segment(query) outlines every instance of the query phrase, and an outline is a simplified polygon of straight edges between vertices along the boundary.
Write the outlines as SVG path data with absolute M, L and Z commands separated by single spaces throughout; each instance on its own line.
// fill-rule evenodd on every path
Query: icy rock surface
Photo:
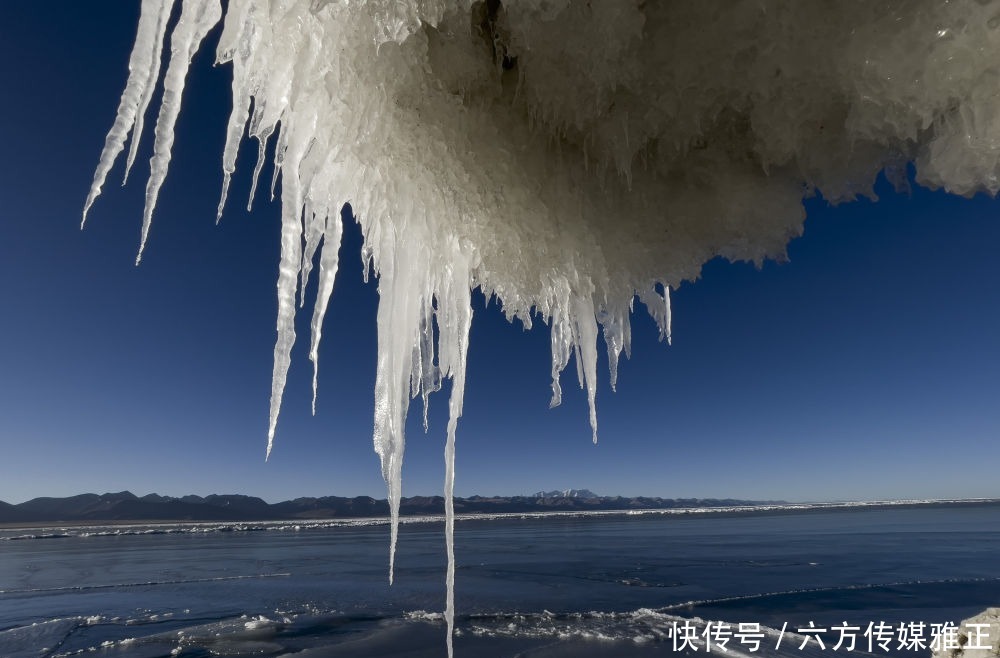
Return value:
M 957 643 L 960 648 L 941 648 L 932 652 L 932 658 L 995 658 L 1000 655 L 1000 608 L 989 608 L 981 613 L 962 622 L 959 626 L 957 634 Z
M 783 258 L 787 242 L 802 231 L 802 198 L 818 193 L 834 203 L 869 195 L 880 171 L 901 187 L 912 162 L 918 183 L 966 195 L 1000 190 L 1000 4 L 984 0 L 844 0 L 829 4 L 774 0 L 679 2 L 632 0 L 231 0 L 225 12 L 216 0 L 144 0 L 126 88 L 85 205 L 89 210 L 132 130 L 130 163 L 169 42 L 142 232 L 144 246 L 158 194 L 165 178 L 188 65 L 208 31 L 224 22 L 216 61 L 232 65 L 233 114 L 226 128 L 220 218 L 243 133 L 259 141 L 255 190 L 268 140 L 277 140 L 274 183 L 281 176 L 282 229 L 278 315 L 268 447 L 272 446 L 294 334 L 295 300 L 319 260 L 320 294 L 313 310 L 311 358 L 317 368 L 320 330 L 338 265 L 341 207 L 350 201 L 364 233 L 363 261 L 379 275 L 378 362 L 374 440 L 389 490 L 395 530 L 409 398 L 438 390 L 443 377 L 453 377 L 446 491 L 450 500 L 456 422 L 461 413 L 472 287 L 498 298 L 509 318 L 551 325 L 553 405 L 561 402 L 560 374 L 572 357 L 589 401 L 595 441 L 598 334 L 603 332 L 612 386 L 621 352 L 629 353 L 632 300 L 637 296 L 670 340 L 669 289 L 698 276 L 702 264 L 715 256 L 755 262 Z

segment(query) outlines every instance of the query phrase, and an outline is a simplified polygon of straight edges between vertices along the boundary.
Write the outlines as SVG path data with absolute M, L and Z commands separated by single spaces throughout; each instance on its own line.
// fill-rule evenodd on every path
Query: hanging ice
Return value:
M 879 172 L 905 186 L 907 164 L 913 163 L 917 182 L 966 195 L 1000 190 L 1000 8 L 987 0 L 806 3 L 795 0 L 720 0 L 694 3 L 624 0 L 229 0 L 216 60 L 233 63 L 233 108 L 224 151 L 221 217 L 244 128 L 260 143 L 253 184 L 255 191 L 269 138 L 276 137 L 275 176 L 282 174 L 282 227 L 278 318 L 268 448 L 272 445 L 294 334 L 295 294 L 304 288 L 318 253 L 320 286 L 311 327 L 310 357 L 317 366 L 320 332 L 338 264 L 341 207 L 350 201 L 365 235 L 364 255 L 379 275 L 378 362 L 374 439 L 392 504 L 394 554 L 408 399 L 438 390 L 443 376 L 453 379 L 447 435 L 448 621 L 451 629 L 453 567 L 451 494 L 456 424 L 462 410 L 471 289 L 479 287 L 528 326 L 536 315 L 551 325 L 553 405 L 561 402 L 560 374 L 574 355 L 580 384 L 586 391 L 595 441 L 598 332 L 604 333 L 612 386 L 621 352 L 630 353 L 629 317 L 636 295 L 670 341 L 669 289 L 697 277 L 703 263 L 716 256 L 757 262 L 783 256 L 787 241 L 802 231 L 802 197 L 821 192 L 832 203 L 869 195 Z M 144 1 L 128 80 L 85 206 L 86 215 L 132 128 L 131 165 L 169 31 L 170 49 L 146 195 L 143 245 L 167 168 L 188 62 L 223 14 L 218 0 Z

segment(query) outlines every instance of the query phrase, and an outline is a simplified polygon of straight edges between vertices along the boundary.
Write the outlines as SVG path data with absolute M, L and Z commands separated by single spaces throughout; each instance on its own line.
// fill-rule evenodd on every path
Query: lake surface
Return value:
M 456 524 L 456 656 L 634 656 L 684 654 L 822 656 L 846 655 L 846 639 L 856 639 L 854 655 L 927 656 L 933 624 L 956 623 L 1000 601 L 1000 504 L 961 507 L 871 508 L 746 515 L 619 515 L 461 520 Z M 387 583 L 388 528 L 383 522 L 214 524 L 0 530 L 0 656 L 193 657 L 218 656 L 445 656 L 443 609 L 445 565 L 443 523 L 436 521 L 408 522 L 401 527 L 394 586 Z

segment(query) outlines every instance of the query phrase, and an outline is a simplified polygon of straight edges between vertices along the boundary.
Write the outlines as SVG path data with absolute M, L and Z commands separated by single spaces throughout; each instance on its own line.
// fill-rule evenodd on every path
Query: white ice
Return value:
M 988 608 L 982 612 L 959 623 L 953 633 L 938 633 L 931 647 L 932 651 L 931 658 L 997 658 L 1000 654 L 1000 608 Z
M 296 294 L 304 288 L 318 253 L 320 293 L 313 311 L 310 357 L 317 368 L 320 332 L 339 261 L 341 208 L 350 201 L 364 234 L 363 257 L 379 276 L 378 355 L 374 439 L 392 504 L 392 549 L 394 555 L 408 400 L 440 389 L 442 378 L 453 378 L 446 446 L 449 562 L 447 618 L 451 629 L 453 560 L 451 499 L 456 425 L 462 409 L 472 288 L 497 298 L 508 317 L 548 322 L 552 339 L 552 404 L 561 401 L 560 374 L 574 356 L 580 385 L 586 390 L 595 442 L 598 334 L 605 338 L 612 386 L 620 353 L 630 354 L 630 315 L 637 296 L 670 341 L 669 290 L 697 277 L 704 262 L 716 256 L 756 262 L 784 258 L 786 243 L 802 231 L 802 198 L 819 193 L 834 203 L 870 196 L 880 171 L 903 188 L 912 164 L 917 183 L 965 195 L 1000 190 L 1000 7 L 988 0 L 843 0 L 833 3 L 768 0 L 649 2 L 645 0 L 230 0 L 216 58 L 233 66 L 233 108 L 224 149 L 221 217 L 244 129 L 260 143 L 253 184 L 255 191 L 269 138 L 276 138 L 275 177 L 282 176 L 282 225 L 279 302 L 268 447 L 273 443 L 294 334 Z M 85 206 L 89 210 L 134 126 L 130 163 L 160 68 L 167 31 L 170 47 L 144 210 L 143 245 L 168 163 L 189 60 L 223 13 L 218 0 L 144 1 L 128 80 Z

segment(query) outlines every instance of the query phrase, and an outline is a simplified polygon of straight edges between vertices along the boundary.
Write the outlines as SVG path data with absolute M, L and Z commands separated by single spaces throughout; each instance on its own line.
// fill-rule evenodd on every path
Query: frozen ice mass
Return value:
M 946 645 L 935 648 L 932 652 L 931 658 L 995 658 L 1000 655 L 1000 643 L 996 642 L 1000 634 L 1000 608 L 990 608 L 972 617 L 961 622 L 958 626 L 951 641 L 941 644 Z
M 670 341 L 670 289 L 698 277 L 702 264 L 715 257 L 756 262 L 783 258 L 787 242 L 803 230 L 803 198 L 818 194 L 833 204 L 873 194 L 873 183 L 881 173 L 900 189 L 910 181 L 967 196 L 1000 190 L 1000 4 L 985 0 L 843 0 L 832 4 L 768 0 L 685 2 L 622 0 L 231 0 L 224 12 L 220 0 L 143 0 L 128 79 L 86 201 L 84 219 L 131 134 L 125 175 L 134 161 L 153 91 L 162 84 L 163 94 L 155 124 L 139 257 L 151 230 L 154 208 L 167 172 L 188 66 L 208 33 L 223 23 L 215 61 L 231 65 L 233 110 L 227 126 L 218 217 L 224 214 L 239 146 L 246 134 L 260 145 L 253 180 L 274 192 L 280 175 L 282 230 L 268 453 L 273 443 L 294 336 L 294 318 L 315 265 L 319 293 L 312 310 L 310 356 L 316 373 L 322 324 L 340 260 L 341 208 L 350 202 L 363 232 L 362 267 L 375 271 L 380 294 L 374 442 L 388 487 L 394 555 L 408 408 L 412 397 L 426 398 L 451 377 L 446 458 L 449 629 L 453 614 L 452 493 L 457 423 L 462 409 L 473 288 L 498 301 L 509 320 L 547 323 L 551 332 L 552 405 L 561 402 L 560 374 L 573 357 L 578 379 L 587 396 L 595 442 L 599 334 L 603 334 L 611 385 L 615 383 L 619 356 L 630 351 L 630 317 L 636 296 Z M 275 140 L 274 178 L 260 182 L 267 144 Z

